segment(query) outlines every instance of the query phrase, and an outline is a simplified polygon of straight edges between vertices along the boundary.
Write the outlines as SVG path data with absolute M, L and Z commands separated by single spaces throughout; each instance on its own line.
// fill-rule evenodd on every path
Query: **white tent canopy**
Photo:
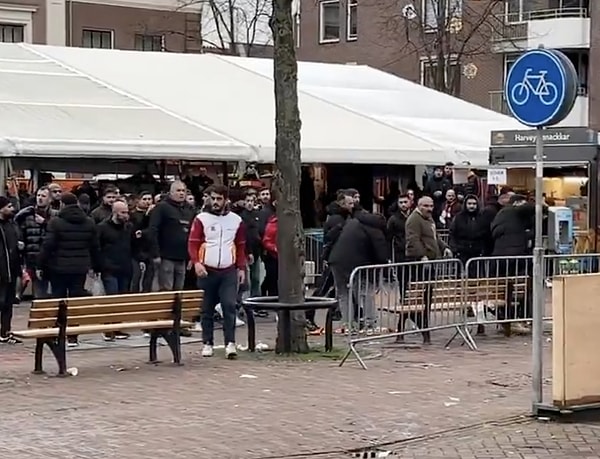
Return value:
M 0 44 L 0 128 L 1 150 L 9 155 L 87 155 L 139 158 L 213 159 L 273 161 L 275 132 L 272 69 L 272 60 L 228 57 L 208 54 L 201 55 L 105 50 L 42 46 L 25 44 Z M 304 162 L 398 164 L 436 164 L 450 161 L 478 166 L 487 165 L 490 129 L 518 129 L 523 127 L 512 119 L 368 67 L 331 64 L 299 63 L 299 100 L 302 123 L 302 158 Z
M 86 49 L 22 45 L 70 70 L 90 76 L 97 82 L 131 95 L 137 99 L 223 133 L 241 143 L 252 146 L 256 155 L 253 159 L 265 162 L 273 162 L 275 132 L 273 90 L 272 78 L 246 69 L 241 65 L 245 59 L 231 60 L 212 54 L 200 55 Z M 458 160 L 455 149 L 397 126 L 391 126 L 367 115 L 343 108 L 314 96 L 301 92 L 299 98 L 302 123 L 302 158 L 304 162 L 342 163 L 427 164 Z M 272 61 L 265 60 L 265 65 L 272 67 Z
M 0 44 L 0 150 L 4 156 L 35 156 L 59 158 L 89 158 L 158 159 L 169 158 L 192 159 L 246 159 L 252 155 L 252 150 L 248 145 L 234 140 L 207 127 L 135 98 L 121 91 L 110 89 L 81 73 L 60 65 L 38 52 L 23 45 Z
M 529 129 L 513 118 L 493 111 L 367 66 L 302 62 L 299 67 L 299 90 L 345 108 L 365 115 L 394 127 L 404 129 L 455 150 L 462 159 L 476 165 L 487 165 L 491 130 L 508 130 Z M 251 71 L 269 77 L 272 72 L 270 63 L 261 59 L 222 57 Z

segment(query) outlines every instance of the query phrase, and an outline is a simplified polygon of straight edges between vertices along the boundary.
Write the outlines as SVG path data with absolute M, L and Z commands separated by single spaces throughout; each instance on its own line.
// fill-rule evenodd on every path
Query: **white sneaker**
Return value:
M 192 331 L 195 332 L 202 332 L 202 327 L 200 322 L 195 322 L 193 328 L 192 326 Z
M 238 317 L 236 315 L 236 321 L 235 325 L 236 327 L 240 327 L 245 325 L 245 322 Z
M 214 352 L 213 350 L 213 346 L 211 345 L 205 344 L 203 347 L 201 355 L 203 356 L 201 357 L 212 357 Z
M 232 342 L 231 342 L 226 345 L 225 351 L 225 355 L 227 359 L 235 359 L 237 356 L 237 351 L 236 344 Z

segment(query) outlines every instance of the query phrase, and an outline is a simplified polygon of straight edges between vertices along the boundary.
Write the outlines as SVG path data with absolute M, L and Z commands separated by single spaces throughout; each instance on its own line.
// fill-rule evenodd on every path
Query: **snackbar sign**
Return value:
M 570 142 L 571 135 L 567 133 L 557 132 L 555 133 L 551 133 L 543 134 L 543 141 L 547 143 L 566 143 Z M 534 144 L 536 141 L 536 134 L 524 134 L 514 133 L 514 144 L 529 143 Z

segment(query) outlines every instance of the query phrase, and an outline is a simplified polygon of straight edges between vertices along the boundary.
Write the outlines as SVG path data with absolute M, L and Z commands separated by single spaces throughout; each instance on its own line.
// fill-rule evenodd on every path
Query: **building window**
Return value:
M 434 30 L 438 28 L 438 24 L 446 25 L 450 25 L 452 19 L 457 19 L 462 18 L 463 0 L 422 0 L 422 10 L 423 22 L 426 28 Z M 441 8 L 445 8 L 445 12 L 441 12 Z
M 90 30 L 84 29 L 82 32 L 82 46 L 85 48 L 92 48 L 113 49 L 113 31 L 109 30 Z
M 160 35 L 149 35 L 135 34 L 135 50 L 142 51 L 164 51 L 165 47 L 164 40 L 164 36 Z
M 340 2 L 337 0 L 326 0 L 320 2 L 319 9 L 320 7 L 320 38 L 319 36 L 320 43 L 328 43 L 340 41 Z
M 358 0 L 348 0 L 347 5 L 347 40 L 350 41 L 358 39 Z
M 4 24 L 0 24 L 0 42 L 9 43 L 19 43 L 24 42 L 24 36 L 25 26 L 23 25 Z
M 446 60 L 444 72 L 443 76 L 439 74 L 437 70 L 438 66 L 438 62 L 427 58 L 422 58 L 420 64 L 420 83 L 427 87 L 453 95 L 458 96 L 460 89 L 460 85 L 461 69 L 459 63 L 455 60 L 451 58 Z

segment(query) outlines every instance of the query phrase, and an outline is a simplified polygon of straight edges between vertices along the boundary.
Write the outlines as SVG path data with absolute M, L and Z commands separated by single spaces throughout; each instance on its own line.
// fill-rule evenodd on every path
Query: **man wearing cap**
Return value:
M 6 196 L 0 196 L 0 344 L 17 344 L 21 342 L 11 334 L 11 327 L 13 311 L 13 305 L 15 301 L 17 280 L 21 273 L 21 264 L 19 250 L 23 248 L 23 244 L 20 240 L 20 234 L 17 226 L 13 219 L 15 210 L 12 204 Z

